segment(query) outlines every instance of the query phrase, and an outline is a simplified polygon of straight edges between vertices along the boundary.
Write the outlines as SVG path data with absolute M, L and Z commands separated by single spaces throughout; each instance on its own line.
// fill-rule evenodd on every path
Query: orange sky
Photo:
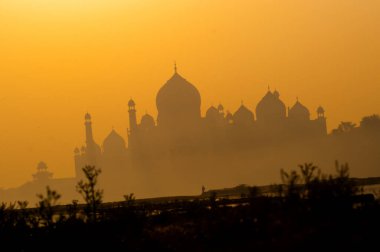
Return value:
M 179 72 L 200 90 L 202 97 L 202 110 L 221 102 L 234 113 L 242 100 L 252 110 L 266 91 L 268 85 L 279 90 L 283 101 L 289 106 L 293 104 L 297 96 L 313 112 L 320 103 L 326 109 L 329 129 L 335 128 L 341 120 L 349 120 L 358 123 L 363 116 L 380 112 L 380 0 L 320 0 L 316 1 L 296 0 L 119 0 L 0 0 L 0 114 L 2 119 L 0 126 L 0 187 L 17 186 L 30 179 L 39 160 L 45 160 L 55 177 L 74 176 L 73 149 L 84 142 L 83 115 L 88 110 L 93 116 L 95 137 L 99 144 L 113 127 L 122 135 L 126 137 L 127 119 L 127 101 L 131 96 L 136 100 L 139 116 L 146 111 L 156 116 L 155 95 L 159 88 L 172 75 L 174 59 L 178 62 Z

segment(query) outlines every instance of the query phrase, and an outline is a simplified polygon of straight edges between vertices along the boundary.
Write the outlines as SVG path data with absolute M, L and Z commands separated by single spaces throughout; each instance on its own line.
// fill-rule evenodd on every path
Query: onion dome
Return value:
M 156 104 L 158 111 L 158 123 L 161 125 L 167 125 L 172 126 L 180 124 L 188 124 L 186 123 L 197 121 L 200 117 L 201 96 L 197 88 L 181 76 L 176 72 L 175 72 L 173 76 L 164 84 L 158 92 L 156 99 Z
M 270 90 L 266 94 L 257 105 L 256 108 L 256 112 L 257 120 L 260 121 L 276 121 L 280 119 L 285 119 L 286 115 L 286 107 L 285 105 L 279 98 L 280 95 L 278 91 L 275 91 L 273 94 Z
M 155 127 L 155 123 L 154 118 L 150 115 L 146 113 L 143 117 L 142 115 L 140 126 L 144 128 L 151 128 Z
M 105 152 L 110 151 L 121 151 L 125 150 L 125 140 L 114 130 L 112 130 L 108 136 L 107 136 L 103 142 L 103 147 Z
M 252 111 L 251 111 L 242 104 L 237 111 L 233 114 L 233 118 L 234 124 L 239 125 L 250 125 L 254 123 L 254 115 Z
M 308 109 L 297 100 L 295 104 L 293 106 L 289 111 L 289 118 L 291 119 L 306 120 L 310 120 L 310 113 Z
M 219 112 L 221 112 L 225 109 L 224 108 L 222 104 L 219 104 L 217 109 L 218 109 Z

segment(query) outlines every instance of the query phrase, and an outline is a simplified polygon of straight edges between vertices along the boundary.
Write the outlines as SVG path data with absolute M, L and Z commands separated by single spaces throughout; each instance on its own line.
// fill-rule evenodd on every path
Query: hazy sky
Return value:
M 180 73 L 201 91 L 203 114 L 208 106 L 221 102 L 233 113 L 243 100 L 245 105 L 254 110 L 257 103 L 267 90 L 267 86 L 280 91 L 282 100 L 290 107 L 297 98 L 311 110 L 313 117 L 318 104 L 325 107 L 329 130 L 333 128 L 342 120 L 358 123 L 363 116 L 380 112 L 380 0 L 374 0 L 232 0 L 20 0 L 0 0 L 0 119 L 0 187 L 16 186 L 31 178 L 39 161 L 44 159 L 55 177 L 74 176 L 73 149 L 84 142 L 83 116 L 88 110 L 93 116 L 94 135 L 99 145 L 113 127 L 125 138 L 128 120 L 127 115 L 127 102 L 131 96 L 136 100 L 139 118 L 146 111 L 156 116 L 155 97 L 158 90 L 173 73 L 173 61 L 177 61 Z

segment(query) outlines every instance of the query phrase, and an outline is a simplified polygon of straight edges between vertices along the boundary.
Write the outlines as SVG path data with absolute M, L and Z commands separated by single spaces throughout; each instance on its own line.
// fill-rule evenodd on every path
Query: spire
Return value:
M 174 73 L 177 74 L 177 65 L 175 60 L 174 63 Z

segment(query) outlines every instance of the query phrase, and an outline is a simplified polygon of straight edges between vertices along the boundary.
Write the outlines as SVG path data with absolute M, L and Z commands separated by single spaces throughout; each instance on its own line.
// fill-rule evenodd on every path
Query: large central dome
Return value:
M 287 118 L 286 117 L 286 109 L 285 105 L 279 98 L 280 95 L 279 92 L 275 91 L 273 93 L 268 90 L 266 94 L 257 105 L 256 110 L 257 121 L 275 122 L 279 120 Z
M 156 104 L 158 111 L 158 117 L 157 121 L 160 126 L 173 126 L 180 125 L 186 123 L 191 123 L 200 121 L 200 115 L 201 97 L 199 92 L 196 87 L 189 82 L 181 76 L 176 72 L 175 72 L 173 76 L 162 86 L 157 95 L 156 100 Z

